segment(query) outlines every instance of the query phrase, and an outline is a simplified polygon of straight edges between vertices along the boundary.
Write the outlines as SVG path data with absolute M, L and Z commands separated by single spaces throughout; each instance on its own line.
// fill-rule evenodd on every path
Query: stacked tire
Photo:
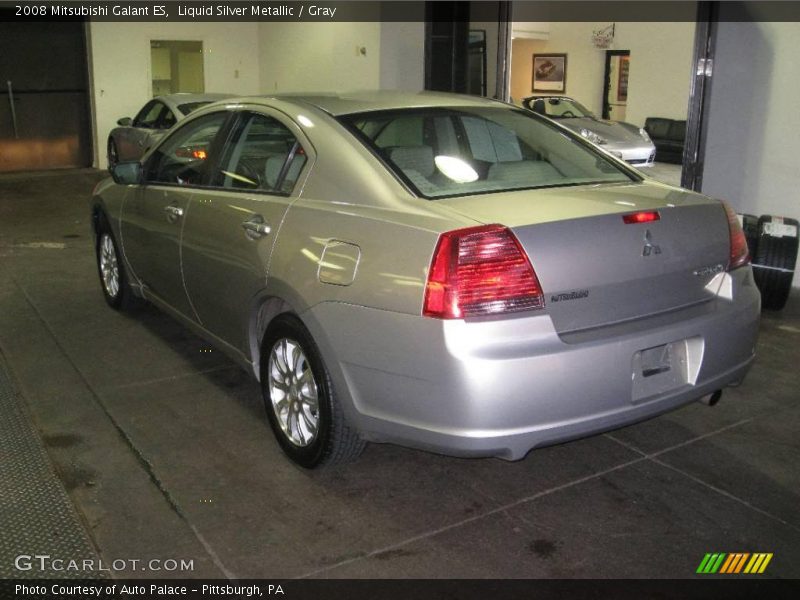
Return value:
M 755 256 L 759 234 L 758 230 L 759 226 L 759 217 L 751 214 L 742 214 L 740 217 L 741 224 L 746 238 L 751 259 Z
M 800 228 L 797 220 L 788 218 L 764 215 L 757 219 L 752 215 L 742 215 L 742 222 L 751 256 L 755 282 L 761 293 L 762 299 L 762 308 L 769 310 L 781 310 L 785 305 L 790 293 L 798 251 L 798 235 Z

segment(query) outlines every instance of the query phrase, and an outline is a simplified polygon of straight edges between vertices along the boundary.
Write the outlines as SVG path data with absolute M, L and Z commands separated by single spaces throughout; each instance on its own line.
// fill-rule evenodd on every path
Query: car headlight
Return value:
M 606 144 L 607 140 L 594 132 L 584 128 L 580 132 L 581 136 L 582 136 L 591 142 L 598 145 Z
M 640 136 L 647 142 L 651 142 L 651 139 L 647 132 L 644 128 L 640 128 L 639 131 Z

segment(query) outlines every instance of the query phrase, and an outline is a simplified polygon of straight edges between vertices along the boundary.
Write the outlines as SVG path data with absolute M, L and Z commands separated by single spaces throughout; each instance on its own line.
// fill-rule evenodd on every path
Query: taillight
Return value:
M 454 319 L 544 308 L 544 297 L 537 277 L 531 264 L 517 239 L 509 229 L 500 225 L 488 225 L 447 232 L 440 236 L 433 257 L 426 286 L 423 310 L 423 315 L 444 319 Z
M 745 234 L 735 212 L 726 202 L 721 201 L 727 216 L 730 239 L 730 246 L 729 261 L 727 270 L 730 271 L 750 263 L 750 258 Z
M 631 224 L 651 222 L 660 220 L 660 214 L 656 211 L 642 211 L 639 212 L 623 215 L 623 221 L 627 224 Z

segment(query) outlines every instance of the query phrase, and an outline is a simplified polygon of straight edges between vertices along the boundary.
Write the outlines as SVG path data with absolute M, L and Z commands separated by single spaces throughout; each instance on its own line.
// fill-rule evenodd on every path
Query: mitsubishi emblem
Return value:
M 661 249 L 659 245 L 653 244 L 652 240 L 652 236 L 649 229 L 645 231 L 644 240 L 645 244 L 643 248 L 642 255 L 644 258 L 653 254 L 661 254 Z

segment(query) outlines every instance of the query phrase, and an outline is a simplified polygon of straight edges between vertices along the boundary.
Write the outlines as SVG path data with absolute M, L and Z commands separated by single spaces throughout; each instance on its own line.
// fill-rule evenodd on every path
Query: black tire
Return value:
M 270 325 L 263 339 L 260 372 L 262 392 L 268 419 L 278 443 L 286 455 L 295 463 L 307 469 L 350 462 L 360 455 L 365 445 L 355 430 L 350 427 L 336 398 L 331 380 L 317 347 L 304 325 L 294 316 L 286 314 L 277 317 Z M 292 353 L 293 357 L 300 357 L 295 362 L 297 368 L 288 367 L 287 350 L 296 348 L 290 344 L 296 344 L 301 354 Z M 303 399 L 316 394 L 316 411 Z M 292 385 L 285 385 L 284 378 L 288 372 L 295 375 Z M 306 425 L 316 419 L 316 432 L 312 434 Z M 296 429 L 296 439 L 292 440 L 292 429 Z M 278 386 L 278 382 L 286 389 L 285 393 Z M 314 378 L 309 383 L 307 372 Z M 292 428 L 292 415 L 297 428 Z M 307 440 L 303 434 L 304 430 L 310 436 Z M 303 375 L 296 377 L 301 368 Z M 301 380 L 307 381 L 300 385 Z
M 749 214 L 742 214 L 742 227 L 747 241 L 750 258 L 754 258 L 756 255 L 759 236 L 759 219 L 757 216 Z
M 754 278 L 762 297 L 762 308 L 769 310 L 781 310 L 785 305 L 791 290 L 795 264 L 798 252 L 798 220 L 783 218 L 783 225 L 795 226 L 795 236 L 775 236 L 767 232 L 768 225 L 773 223 L 774 218 L 768 215 L 764 215 L 759 219 L 758 226 L 759 236 L 756 253 L 753 259 Z
M 109 171 L 113 170 L 114 166 L 119 162 L 119 158 L 118 149 L 114 139 L 110 137 L 107 143 L 107 155 L 108 169 Z
M 102 292 L 107 303 L 116 310 L 128 310 L 134 307 L 138 300 L 130 288 L 128 276 L 117 243 L 104 215 L 100 214 L 97 218 L 96 226 L 97 230 L 96 243 L 95 247 L 98 272 Z

